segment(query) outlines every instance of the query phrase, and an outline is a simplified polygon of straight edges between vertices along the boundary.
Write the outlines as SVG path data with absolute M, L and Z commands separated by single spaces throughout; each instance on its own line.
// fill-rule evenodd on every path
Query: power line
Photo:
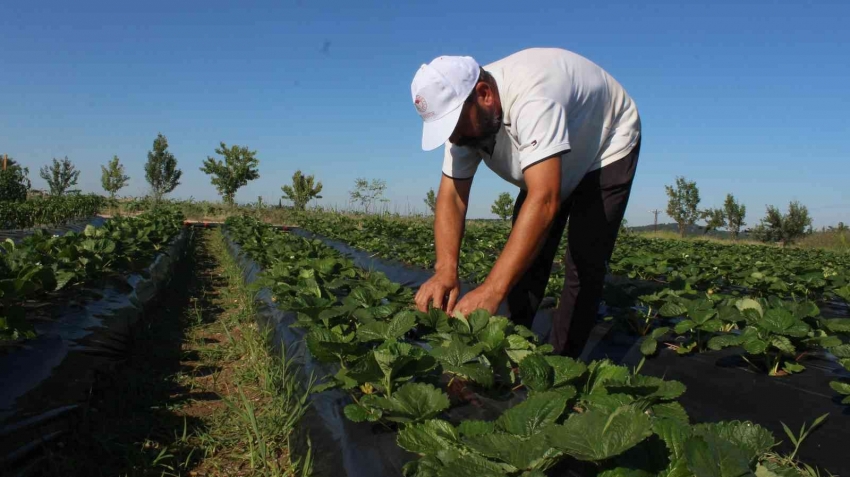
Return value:
M 649 212 L 654 214 L 654 230 L 653 228 L 654 233 L 657 233 L 658 217 L 658 216 L 661 212 L 660 210 L 656 209 Z

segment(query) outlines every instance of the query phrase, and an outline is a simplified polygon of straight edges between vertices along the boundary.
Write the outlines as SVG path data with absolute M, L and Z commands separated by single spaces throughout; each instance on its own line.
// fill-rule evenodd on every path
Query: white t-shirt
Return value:
M 561 154 L 562 170 L 561 200 L 565 200 L 587 172 L 603 167 L 628 155 L 640 137 L 640 121 L 636 105 L 618 82 L 600 67 L 582 56 L 562 49 L 548 48 L 534 48 L 521 51 L 483 67 L 493 76 L 498 88 L 503 114 L 503 124 L 496 136 L 492 155 L 481 149 L 451 145 L 447 140 L 442 173 L 453 178 L 472 178 L 481 160 L 499 176 L 525 190 L 523 170 L 536 163 L 557 154 Z

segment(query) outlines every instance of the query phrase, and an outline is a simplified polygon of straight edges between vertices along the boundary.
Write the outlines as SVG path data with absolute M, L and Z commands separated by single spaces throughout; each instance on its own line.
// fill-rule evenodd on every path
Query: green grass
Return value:
M 190 259 L 174 277 L 174 284 L 147 315 L 145 325 L 136 337 L 120 370 L 100 379 L 93 388 L 91 401 L 71 432 L 46 447 L 33 475 L 94 476 L 247 476 L 282 477 L 311 475 L 313 463 L 309 439 L 299 423 L 308 409 L 309 386 L 302 386 L 285 352 L 273 353 L 267 336 L 259 331 L 255 321 L 254 295 L 245 286 L 236 262 L 228 255 L 220 231 L 202 231 L 194 244 Z

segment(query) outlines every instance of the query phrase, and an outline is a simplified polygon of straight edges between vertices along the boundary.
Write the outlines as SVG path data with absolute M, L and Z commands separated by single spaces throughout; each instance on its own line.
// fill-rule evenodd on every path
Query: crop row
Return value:
M 61 236 L 54 236 L 38 230 L 18 243 L 8 240 L 0 245 L 0 340 L 31 338 L 36 335 L 26 313 L 41 302 L 47 301 L 74 288 L 89 285 L 112 275 L 136 272 L 148 266 L 155 255 L 165 248 L 182 227 L 183 217 L 179 212 L 168 210 L 154 210 L 136 217 L 118 217 L 108 220 L 102 227 L 88 226 L 80 233 L 70 232 Z
M 291 326 L 305 330 L 306 345 L 314 358 L 337 367 L 314 391 L 322 393 L 332 388 L 343 390 L 351 399 L 343 411 L 347 419 L 397 433 L 397 444 L 420 457 L 404 466 L 406 476 L 542 476 L 544 471 L 561 465 L 588 475 L 618 476 L 637 475 L 810 475 L 791 458 L 774 454 L 775 439 L 769 431 L 745 421 L 693 425 L 677 400 L 686 390 L 681 383 L 643 375 L 607 360 L 587 364 L 551 354 L 551 347 L 538 343 L 535 334 L 503 317 L 478 312 L 450 317 L 435 308 L 424 314 L 411 308 L 412 292 L 377 272 L 366 272 L 319 241 L 283 233 L 246 216 L 227 219 L 227 233 L 263 270 L 254 286 L 269 289 L 278 307 L 297 316 Z M 487 420 L 463 420 L 455 410 L 485 401 L 502 403 L 502 410 L 521 397 L 522 401 Z
M 32 198 L 23 202 L 5 201 L 0 201 L 0 229 L 13 229 L 28 228 L 40 225 L 60 225 L 76 219 L 91 217 L 96 214 L 102 209 L 106 202 L 104 197 L 95 194 L 83 195 L 54 196 L 42 198 Z
M 609 308 L 616 325 L 641 339 L 641 352 L 648 356 L 654 355 L 660 346 L 672 347 L 680 354 L 697 353 L 733 347 L 741 350 L 741 356 L 755 370 L 775 377 L 804 371 L 809 357 L 827 355 L 850 371 L 850 318 L 824 318 L 817 304 L 806 298 L 811 293 L 802 293 L 793 299 L 781 299 L 775 285 L 762 289 L 759 285 L 747 290 L 751 295 L 726 287 L 724 293 L 712 287 L 700 290 L 698 280 L 681 280 L 680 283 L 653 283 L 649 286 L 635 286 L 625 290 L 613 285 L 609 296 L 626 295 L 618 307 Z M 320 234 L 346 240 L 349 244 L 417 265 L 423 266 L 434 245 L 417 242 L 413 237 L 423 233 L 424 222 L 389 220 L 370 216 L 356 226 L 354 219 L 343 216 L 326 215 L 306 218 L 301 224 Z M 469 227 L 462 250 L 462 261 L 472 259 L 473 266 L 492 266 L 486 259 L 502 244 L 499 240 L 500 225 L 488 225 Z M 657 241 L 624 236 L 619 251 L 634 250 L 644 242 L 653 247 Z M 833 290 L 847 299 L 847 286 L 844 282 L 846 269 L 832 277 L 831 285 L 843 287 Z M 850 394 L 850 386 L 839 380 L 830 384 L 839 393 Z M 740 246 L 752 256 L 765 250 L 777 251 L 767 247 Z M 623 257 L 612 269 L 620 267 L 622 263 L 633 263 L 630 257 Z M 668 276 L 682 276 L 688 272 L 667 270 Z M 844 257 L 827 253 L 824 257 L 838 261 Z M 550 287 L 563 277 L 553 274 Z M 685 242 L 668 242 L 674 248 Z M 716 244 L 698 244 L 711 248 Z
M 677 289 L 692 288 L 702 290 L 744 289 L 748 294 L 759 296 L 779 295 L 784 297 L 841 298 L 850 302 L 850 255 L 819 250 L 783 249 L 767 246 L 644 238 L 632 235 L 622 235 L 618 241 L 609 266 L 615 275 L 652 281 Z M 432 268 L 435 262 L 433 228 L 429 221 L 399 220 L 374 216 L 359 218 L 335 214 L 304 214 L 296 218 L 299 225 L 315 233 L 347 242 L 351 245 L 383 256 L 426 268 Z M 472 282 L 482 282 L 509 238 L 510 228 L 505 224 L 489 224 L 469 224 L 461 247 L 460 270 L 461 277 Z M 564 280 L 564 272 L 561 260 L 565 253 L 566 241 L 562 241 L 546 294 L 557 299 Z

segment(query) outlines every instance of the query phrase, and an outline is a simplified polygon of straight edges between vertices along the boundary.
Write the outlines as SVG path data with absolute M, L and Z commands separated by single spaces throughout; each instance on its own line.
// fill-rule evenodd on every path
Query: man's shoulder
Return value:
M 517 51 L 514 53 L 494 61 L 486 65 L 483 65 L 484 69 L 502 66 L 506 64 L 519 65 L 525 64 L 534 65 L 539 65 L 541 60 L 557 57 L 566 59 L 580 56 L 575 53 L 562 48 L 546 47 L 533 47 Z

